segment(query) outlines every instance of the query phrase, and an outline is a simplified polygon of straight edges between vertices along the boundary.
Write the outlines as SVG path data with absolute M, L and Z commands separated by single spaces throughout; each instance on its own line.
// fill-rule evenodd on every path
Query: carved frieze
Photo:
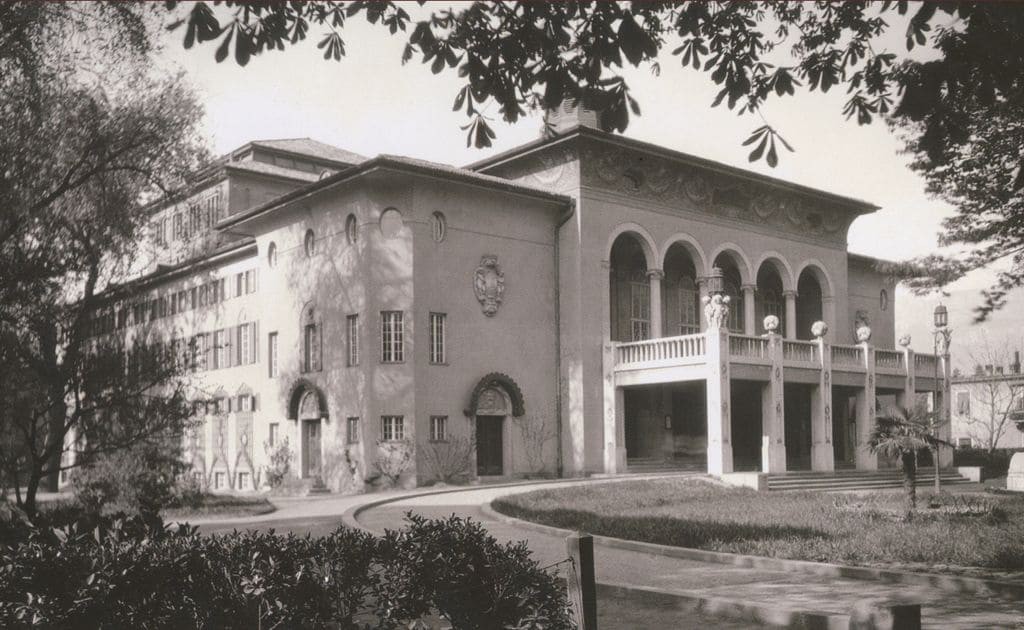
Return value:
M 581 184 L 630 195 L 679 209 L 761 224 L 830 241 L 845 242 L 851 216 L 813 198 L 775 189 L 770 186 L 676 162 L 662 157 L 630 151 L 622 148 L 590 144 L 582 149 L 580 157 Z

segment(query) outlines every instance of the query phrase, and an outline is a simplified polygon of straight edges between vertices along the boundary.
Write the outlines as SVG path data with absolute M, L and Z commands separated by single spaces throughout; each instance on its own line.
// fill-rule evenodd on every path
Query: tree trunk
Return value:
M 912 520 L 914 511 L 916 508 L 916 453 L 911 449 L 910 451 L 904 451 L 901 455 L 903 474 L 904 489 L 907 503 L 906 508 L 906 518 L 908 521 Z
M 941 491 L 940 481 L 939 458 L 939 448 L 937 445 L 932 451 L 933 464 L 934 468 L 934 493 L 937 498 Z

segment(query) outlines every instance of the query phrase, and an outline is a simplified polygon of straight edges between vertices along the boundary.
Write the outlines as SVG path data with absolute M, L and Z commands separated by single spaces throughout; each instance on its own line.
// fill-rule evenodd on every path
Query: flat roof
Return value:
M 415 175 L 425 175 L 478 186 L 494 190 L 531 197 L 546 201 L 567 205 L 573 202 L 570 197 L 525 184 L 445 164 L 401 156 L 389 155 L 380 155 L 371 159 L 288 193 L 246 211 L 222 219 L 215 227 L 222 229 L 236 225 L 270 212 L 295 200 L 352 180 L 377 170 L 393 170 Z

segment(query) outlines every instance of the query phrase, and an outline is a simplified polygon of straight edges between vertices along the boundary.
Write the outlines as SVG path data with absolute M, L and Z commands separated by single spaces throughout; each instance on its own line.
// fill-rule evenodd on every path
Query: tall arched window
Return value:
M 322 324 L 311 304 L 304 311 L 302 319 L 302 372 L 312 372 L 321 370 L 322 341 Z
M 679 334 L 683 335 L 700 333 L 700 327 L 699 290 L 693 278 L 685 274 L 679 280 L 678 290 L 679 298 Z
M 638 341 L 650 338 L 650 283 L 645 273 L 641 271 L 635 271 L 630 278 L 630 300 L 632 340 Z
M 744 333 L 744 302 L 738 270 L 733 268 L 725 271 L 724 284 L 725 293 L 730 297 L 728 324 L 729 330 L 734 333 Z

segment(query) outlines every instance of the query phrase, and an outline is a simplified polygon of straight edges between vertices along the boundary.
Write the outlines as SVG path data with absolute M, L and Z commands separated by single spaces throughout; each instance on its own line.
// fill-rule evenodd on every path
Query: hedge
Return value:
M 990 453 L 987 449 L 979 448 L 956 448 L 954 452 L 954 466 L 980 466 L 983 470 L 983 477 L 987 479 L 1003 477 L 1007 476 L 1010 460 L 1013 455 L 1024 450 L 1017 448 L 997 448 Z
M 187 525 L 176 530 L 137 517 L 107 518 L 57 529 L 31 531 L 23 540 L 3 543 L 0 577 L 0 627 L 181 628 L 417 628 L 423 619 L 446 618 L 455 628 L 570 628 L 565 591 L 558 579 L 538 567 L 524 543 L 500 544 L 478 524 L 467 519 L 428 520 L 410 513 L 406 528 L 378 537 L 341 527 L 323 538 L 253 532 L 203 536 Z

